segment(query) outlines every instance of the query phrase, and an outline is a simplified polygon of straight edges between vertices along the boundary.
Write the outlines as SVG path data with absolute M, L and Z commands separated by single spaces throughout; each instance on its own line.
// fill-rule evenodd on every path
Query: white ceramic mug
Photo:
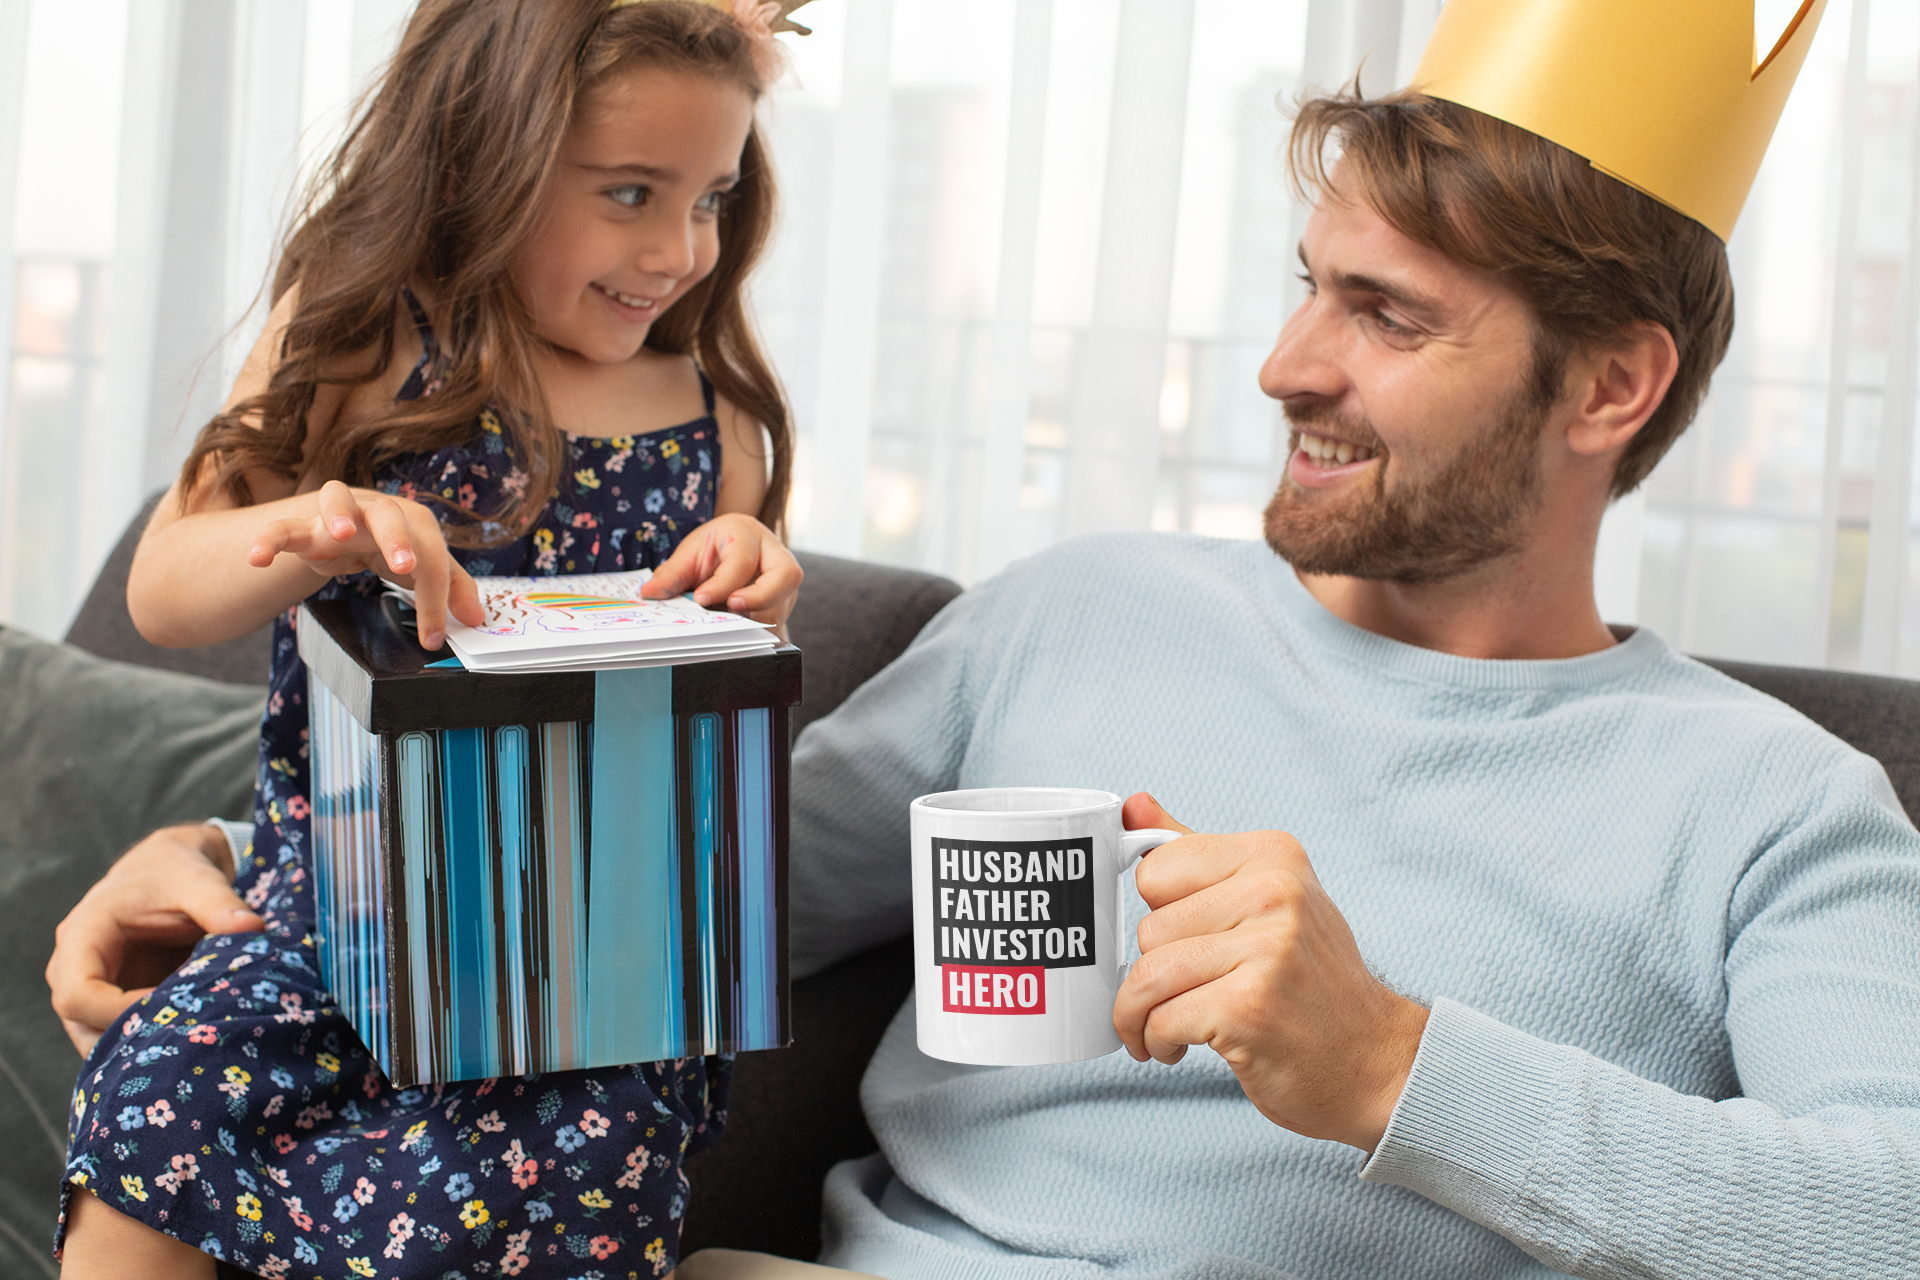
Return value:
M 983 1065 L 1037 1065 L 1101 1057 L 1122 1047 L 1112 1023 L 1113 1003 L 1125 974 L 1119 898 L 1121 874 L 1144 853 L 1179 836 L 1168 830 L 1121 831 L 1121 798 L 1103 791 L 1059 788 L 988 788 L 920 796 L 911 807 L 917 1034 L 920 1051 L 942 1060 Z

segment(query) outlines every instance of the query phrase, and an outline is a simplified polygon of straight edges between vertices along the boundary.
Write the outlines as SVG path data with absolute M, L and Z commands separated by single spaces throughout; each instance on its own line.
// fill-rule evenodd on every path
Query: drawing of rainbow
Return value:
M 523 593 L 520 598 L 528 604 L 538 608 L 559 609 L 575 612 L 597 612 L 632 608 L 645 602 L 629 598 L 542 591 Z

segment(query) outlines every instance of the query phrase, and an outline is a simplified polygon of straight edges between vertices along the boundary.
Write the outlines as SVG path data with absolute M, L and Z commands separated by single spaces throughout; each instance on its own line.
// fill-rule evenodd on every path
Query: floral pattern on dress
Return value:
M 254 838 L 241 859 L 234 887 L 267 921 L 265 932 L 203 938 L 188 961 L 101 1037 L 82 1071 L 69 1116 L 70 1144 L 59 1231 L 74 1187 L 84 1187 L 121 1212 L 263 1277 L 565 1277 L 588 1280 L 665 1275 L 676 1264 L 687 1191 L 681 1160 L 716 1138 L 724 1121 L 729 1059 L 713 1057 L 403 1089 L 392 1087 L 324 988 L 314 947 L 306 683 L 291 612 L 274 622 L 272 667 L 257 776 Z M 702 376 L 707 416 L 645 437 L 570 440 L 567 479 L 526 536 L 504 546 L 454 552 L 474 575 L 574 573 L 657 566 L 689 530 L 711 518 L 719 452 L 711 389 Z M 471 444 L 395 462 L 380 484 L 388 493 L 438 495 L 449 508 L 473 511 L 525 487 L 526 475 L 511 464 L 497 417 L 483 413 Z M 366 574 L 328 584 L 315 598 L 377 593 L 378 579 Z M 430 394 L 427 357 L 407 389 Z

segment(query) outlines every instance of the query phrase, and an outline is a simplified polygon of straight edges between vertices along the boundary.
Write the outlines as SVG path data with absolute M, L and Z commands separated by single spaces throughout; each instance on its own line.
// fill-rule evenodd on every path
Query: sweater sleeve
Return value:
M 1448 1000 L 1437 1000 L 1406 1088 L 1363 1178 L 1408 1187 L 1502 1234 L 1556 1270 L 1587 1277 L 1884 1277 L 1920 1260 L 1920 933 L 1920 841 L 1875 762 L 1857 754 L 1837 768 L 1811 816 L 1765 850 L 1742 875 L 1727 906 L 1726 1021 L 1742 1096 L 1719 1100 L 1684 1095 L 1574 1048 L 1550 1044 Z
M 920 795 L 954 788 L 975 720 L 968 678 L 971 639 L 982 596 L 995 590 L 991 584 L 964 593 L 934 618 L 899 658 L 855 691 L 837 710 L 806 728 L 795 748 L 791 781 L 789 890 L 791 974 L 799 979 L 910 931 L 909 804 Z

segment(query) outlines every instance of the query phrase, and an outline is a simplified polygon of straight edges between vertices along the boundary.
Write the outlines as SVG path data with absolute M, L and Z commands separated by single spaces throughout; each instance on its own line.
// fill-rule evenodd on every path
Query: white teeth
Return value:
M 1300 438 L 1300 448 L 1307 456 L 1323 466 L 1334 466 L 1356 461 L 1368 461 L 1375 455 L 1371 448 L 1302 432 Z
M 642 309 L 652 306 L 655 300 L 625 294 L 604 285 L 594 284 L 596 288 L 626 306 Z

